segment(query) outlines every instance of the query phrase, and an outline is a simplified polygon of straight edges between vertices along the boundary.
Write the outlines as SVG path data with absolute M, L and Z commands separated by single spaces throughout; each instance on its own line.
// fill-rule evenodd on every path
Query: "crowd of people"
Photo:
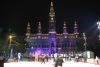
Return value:
M 62 67 L 64 61 L 62 56 L 61 55 L 57 55 L 55 58 L 54 56 L 52 61 L 55 62 L 55 65 L 53 66 L 58 67 L 58 66 Z M 48 59 L 51 60 L 51 58 L 47 56 L 41 55 L 40 55 L 38 60 L 42 63 L 40 64 L 44 63 L 45 65 L 45 62 L 48 62 Z M 65 59 L 65 61 L 71 61 L 71 56 L 67 56 Z
M 38 57 L 38 61 L 41 62 L 41 64 L 44 64 L 50 60 L 52 60 L 53 62 L 55 62 L 55 65 L 53 66 L 57 67 L 59 66 L 62 67 L 64 61 L 71 61 L 72 60 L 72 57 L 71 56 L 66 56 L 66 57 L 65 56 L 63 61 L 63 57 L 61 55 L 57 55 L 53 57 L 52 58 L 46 55 L 40 55 Z M 4 62 L 6 62 L 7 59 L 4 58 L 3 57 L 0 57 L 0 67 L 5 67 L 3 66 Z M 73 59 L 76 62 L 80 61 L 80 58 L 78 56 L 74 56 Z M 14 62 L 16 62 L 17 61 L 18 62 L 19 61 L 19 57 L 14 57 Z M 98 57 L 96 57 L 96 60 L 98 65 Z M 32 58 L 31 58 L 32 59 Z M 52 60 L 53 59 L 53 60 Z
M 58 55 L 56 55 L 58 56 L 53 58 L 53 62 L 55 62 L 55 67 L 61 66 L 62 67 L 62 63 L 64 62 L 62 56 Z M 43 63 L 46 64 L 44 63 L 49 61 L 47 60 L 52 58 L 47 57 L 49 56 L 40 55 L 38 60 L 41 62 L 42 65 Z
M 58 66 L 62 67 L 64 61 L 69 61 L 73 60 L 71 59 L 73 58 L 71 56 L 67 56 L 66 55 L 65 60 L 62 59 L 64 58 L 60 55 L 57 55 L 55 58 L 54 56 L 52 61 L 55 62 L 55 67 L 59 67 Z M 46 60 L 48 63 L 48 59 L 51 60 L 51 58 L 47 56 L 41 55 L 40 55 L 38 60 L 42 63 L 40 64 L 44 63 L 45 64 Z M 77 56 L 73 56 L 75 57 L 72 59 L 76 62 L 81 61 L 78 59 L 81 59 Z

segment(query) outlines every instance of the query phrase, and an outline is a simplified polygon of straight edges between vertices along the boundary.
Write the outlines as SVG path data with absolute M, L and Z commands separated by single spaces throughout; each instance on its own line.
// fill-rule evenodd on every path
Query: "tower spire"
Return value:
M 77 27 L 78 29 L 77 24 L 75 20 L 74 27 L 74 33 L 76 36 L 77 37 L 79 33 Z
M 63 34 L 69 34 L 67 32 L 66 23 L 64 20 L 63 29 Z
M 53 2 L 51 2 L 49 15 L 49 32 L 53 32 L 56 33 L 56 23 L 55 18 L 55 14 L 53 6 Z
M 55 14 L 53 6 L 53 3 L 51 2 L 49 15 L 49 39 L 50 49 L 53 48 L 53 51 L 56 52 L 57 52 L 56 49 L 57 49 L 56 46 L 57 43 L 56 38 L 56 25 L 55 18 Z M 52 47 L 52 45 L 53 45 L 53 46 Z
M 41 23 L 39 21 L 38 28 L 38 34 L 41 34 Z
M 50 16 L 51 17 L 55 17 L 55 14 L 53 6 L 53 2 L 51 2 L 50 9 L 49 17 Z
M 30 23 L 28 22 L 26 34 L 27 38 L 29 38 L 31 32 L 30 31 Z

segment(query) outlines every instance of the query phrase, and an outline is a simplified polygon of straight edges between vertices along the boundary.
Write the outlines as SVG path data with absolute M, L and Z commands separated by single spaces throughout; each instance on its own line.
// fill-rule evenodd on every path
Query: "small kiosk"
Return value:
M 93 58 L 94 58 L 94 52 L 90 51 L 87 51 L 83 52 L 83 57 L 88 59 Z

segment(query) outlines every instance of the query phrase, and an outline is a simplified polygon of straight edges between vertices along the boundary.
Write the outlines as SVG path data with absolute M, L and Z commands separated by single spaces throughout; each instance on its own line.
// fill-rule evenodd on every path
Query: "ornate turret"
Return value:
M 74 33 L 76 36 L 77 39 L 79 33 L 77 29 L 78 28 L 75 20 L 74 29 Z
M 64 38 L 68 38 L 67 37 L 68 32 L 67 34 L 66 22 L 64 22 L 63 27 L 63 32 Z
M 38 28 L 38 34 L 42 34 L 41 31 L 41 23 L 39 21 Z
M 28 21 L 27 30 L 26 35 L 28 39 L 30 35 L 30 23 Z
M 69 34 L 67 32 L 66 23 L 67 22 L 64 22 L 63 27 L 63 34 Z

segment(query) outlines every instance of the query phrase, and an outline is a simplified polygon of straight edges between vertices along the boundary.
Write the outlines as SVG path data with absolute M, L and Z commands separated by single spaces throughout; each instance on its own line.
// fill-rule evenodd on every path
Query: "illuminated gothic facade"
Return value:
M 51 1 L 49 16 L 49 23 L 48 21 L 49 24 L 49 28 L 48 26 L 49 30 L 48 32 L 50 32 L 46 34 L 42 34 L 41 27 L 41 23 L 39 22 L 38 26 L 38 30 L 37 34 L 32 34 L 30 31 L 30 24 L 29 22 L 27 26 L 27 30 L 26 34 L 27 38 L 25 39 L 27 39 L 29 43 L 28 42 L 29 48 L 26 49 L 30 52 L 33 51 L 37 51 L 41 53 L 51 53 L 51 54 L 56 52 L 60 53 L 61 52 L 66 52 L 75 51 L 76 49 L 76 38 L 78 38 L 78 34 L 79 34 L 77 29 L 77 25 L 75 21 L 74 28 L 74 32 L 71 34 L 70 35 L 67 31 L 66 22 L 64 22 L 63 27 L 63 33 L 61 34 L 57 34 L 56 29 L 56 23 L 57 23 L 55 19 L 55 14 L 53 6 L 53 4 Z

